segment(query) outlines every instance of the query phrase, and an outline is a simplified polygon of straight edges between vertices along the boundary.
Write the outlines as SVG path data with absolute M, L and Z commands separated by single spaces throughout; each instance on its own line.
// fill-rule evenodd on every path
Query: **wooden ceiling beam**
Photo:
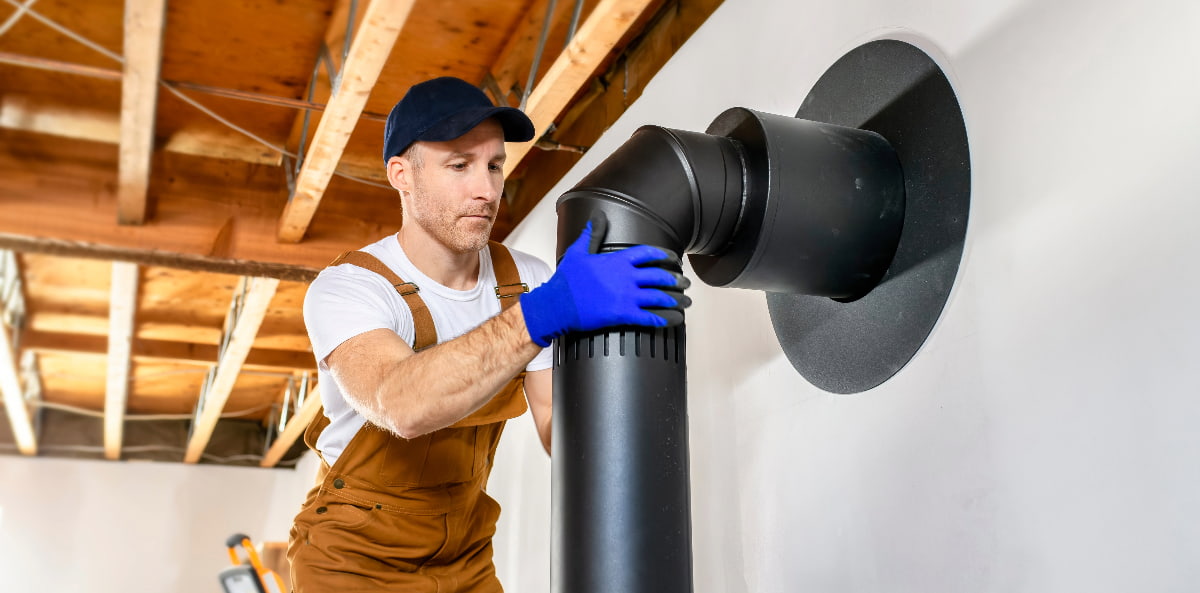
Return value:
M 625 48 L 621 56 L 601 75 L 592 78 L 590 84 L 592 88 L 566 111 L 558 122 L 553 135 L 555 141 L 568 145 L 591 146 L 626 110 L 642 93 L 654 76 L 721 4 L 723 0 L 675 0 L 666 4 L 650 20 L 638 38 Z M 582 156 L 571 152 L 538 150 L 530 154 L 521 170 L 507 180 L 506 195 L 509 199 L 493 233 L 493 240 L 502 240 L 539 203 Z
M 37 444 L 30 414 L 21 385 L 11 329 L 4 324 L 0 324 L 0 392 L 2 392 L 6 413 L 19 451 L 25 455 L 37 455 Z
M 86 108 L 50 104 L 22 95 L 6 94 L 0 98 L 0 128 L 11 130 L 44 134 L 65 138 L 118 145 L 121 141 L 121 124 L 119 113 Z M 163 149 L 173 153 L 214 158 L 222 158 L 251 163 L 277 166 L 281 164 L 281 154 L 231 130 L 211 127 L 183 128 L 171 134 Z
M 373 0 L 369 5 L 351 44 L 350 50 L 340 73 L 340 84 L 322 116 L 295 183 L 295 188 L 280 218 L 278 237 L 281 242 L 296 243 L 302 240 L 307 231 L 369 96 L 386 62 L 413 5 L 415 0 Z
M 162 154 L 156 157 L 155 223 L 139 226 L 121 226 L 116 223 L 115 174 L 108 163 L 115 163 L 114 154 L 92 145 L 51 142 L 30 134 L 0 131 L 0 194 L 4 202 L 0 223 L 0 246 L 23 251 L 115 259 L 153 265 L 307 281 L 339 253 L 361 247 L 395 231 L 400 225 L 400 214 L 389 199 L 373 199 L 389 192 L 337 179 L 338 200 L 328 200 L 317 228 L 304 243 L 280 244 L 276 238 L 281 187 L 277 168 Z
M 525 111 L 535 125 L 535 139 L 540 138 L 562 114 L 579 91 L 585 87 L 616 45 L 630 32 L 630 28 L 641 19 L 643 13 L 657 0 L 601 0 L 542 78 L 535 86 L 529 98 Z M 533 147 L 533 143 L 522 143 L 509 146 L 505 170 L 507 176 L 517 167 Z
M 30 96 L 8 93 L 0 97 L 0 128 L 51 135 L 65 138 L 115 144 L 120 142 L 120 118 L 118 113 L 95 109 L 78 107 L 69 107 L 46 102 Z
M 549 0 L 534 0 L 518 22 L 517 28 L 500 53 L 490 70 L 491 75 L 503 95 L 495 99 L 514 107 L 518 106 L 529 75 L 543 29 L 546 25 L 546 11 Z M 563 0 L 556 2 L 554 11 L 550 16 L 550 27 L 545 48 L 561 48 L 574 6 L 574 0 Z M 586 0 L 584 13 L 595 4 L 596 0 Z M 545 59 L 541 62 L 543 70 L 550 66 L 551 60 Z
M 351 17 L 350 12 L 352 0 L 336 0 L 329 19 L 322 52 L 328 52 L 329 62 L 325 63 L 320 54 L 314 57 L 314 76 L 310 79 L 306 97 L 312 101 L 327 104 L 332 94 L 332 82 L 333 73 L 328 71 L 330 67 L 334 72 L 342 70 L 343 62 L 341 50 L 344 46 L 347 27 Z M 301 111 L 294 120 L 286 145 L 289 151 L 296 152 L 301 148 L 301 140 L 307 141 L 306 135 L 310 135 L 322 114 Z M 357 11 L 355 27 L 361 21 L 364 11 Z M 306 117 L 308 122 L 306 130 Z
M 164 25 L 166 0 L 126 0 L 124 18 L 124 68 L 122 82 L 120 141 L 118 175 L 118 220 L 119 224 L 140 225 L 146 220 L 151 159 L 154 147 L 154 132 L 157 109 L 157 89 L 162 55 L 161 51 Z
M 106 459 L 115 460 L 120 459 L 126 407 L 130 389 L 131 356 L 139 280 L 139 270 L 136 264 L 113 261 L 111 277 L 109 327 L 107 350 L 107 365 L 104 412 L 104 446 Z
M 8 310 L 22 308 L 12 301 L 23 298 L 20 283 L 20 272 L 15 254 L 10 251 L 0 250 L 0 306 L 0 337 L 0 389 L 9 423 L 19 451 L 25 455 L 37 455 L 37 443 L 30 412 L 21 383 L 15 340 L 16 329 L 8 324 L 17 322 L 9 319 Z
M 219 359 L 216 345 L 174 341 L 138 339 L 132 345 L 131 356 L 134 362 L 162 362 L 201 365 L 215 365 Z M 108 355 L 108 342 L 104 336 L 86 335 L 49 331 L 27 330 L 22 335 L 21 348 L 37 352 L 99 357 Z M 249 370 L 282 372 L 315 370 L 315 362 L 312 353 L 289 350 L 254 348 L 248 353 L 242 368 Z
M 226 322 L 227 340 L 222 350 L 212 380 L 208 383 L 206 392 L 201 395 L 203 400 L 193 424 L 183 462 L 191 464 L 198 462 L 210 440 L 220 416 L 245 362 L 279 283 L 277 279 L 259 278 L 243 278 L 241 285 L 235 294 L 233 304 Z
M 159 266 L 194 271 L 239 275 L 249 275 L 275 278 L 286 281 L 311 282 L 319 272 L 321 268 L 297 264 L 284 264 L 218 257 L 168 251 L 153 246 L 160 233 L 147 233 L 149 245 L 143 248 L 110 246 L 91 242 L 21 236 L 0 232 L 0 249 L 9 249 L 20 252 L 93 259 L 124 261 L 147 266 Z M 345 250 L 331 247 L 331 251 L 324 254 L 316 253 L 303 257 L 315 265 L 330 259 L 328 253 L 339 253 Z M 97 229 L 96 238 L 103 241 L 103 229 Z M 161 243 L 168 244 L 174 243 L 163 238 Z M 180 248 L 187 249 L 186 243 Z M 347 249 L 353 246 L 346 244 Z
M 302 435 L 307 427 L 320 411 L 322 404 L 318 389 L 314 387 L 309 390 L 299 408 L 287 421 L 283 430 L 278 434 L 266 453 L 260 463 L 261 467 L 267 468 L 276 466 L 282 458 Z

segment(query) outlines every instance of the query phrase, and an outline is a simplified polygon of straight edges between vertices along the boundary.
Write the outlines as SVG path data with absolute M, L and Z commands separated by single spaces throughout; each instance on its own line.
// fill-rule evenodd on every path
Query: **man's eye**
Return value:
M 490 165 L 489 163 L 489 170 L 494 172 L 499 171 L 503 170 L 502 169 L 501 165 L 495 163 L 491 163 Z
M 450 166 L 454 169 L 461 171 L 461 170 L 465 170 L 467 166 L 465 163 L 455 163 Z

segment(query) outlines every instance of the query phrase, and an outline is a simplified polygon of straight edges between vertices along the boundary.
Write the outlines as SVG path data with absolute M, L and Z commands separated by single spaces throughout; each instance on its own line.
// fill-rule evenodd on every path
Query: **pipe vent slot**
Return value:
M 662 361 L 675 364 L 681 364 L 684 357 L 681 330 L 677 327 L 655 328 L 649 331 L 632 329 L 584 334 L 573 334 L 556 342 L 554 362 L 556 369 L 571 361 L 580 361 L 602 358 L 642 358 Z

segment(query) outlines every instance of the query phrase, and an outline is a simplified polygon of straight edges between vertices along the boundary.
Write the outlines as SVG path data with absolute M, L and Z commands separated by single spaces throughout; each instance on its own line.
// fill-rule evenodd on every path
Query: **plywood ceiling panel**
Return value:
M 158 86 L 152 115 L 135 124 L 121 114 L 125 0 L 42 0 L 0 37 L 0 249 L 17 249 L 25 311 L 10 328 L 20 361 L 34 361 L 43 401 L 99 412 L 104 410 L 107 374 L 122 361 L 108 362 L 112 261 L 138 264 L 126 415 L 194 413 L 206 373 L 217 364 L 232 302 L 243 277 L 280 279 L 219 413 L 249 411 L 240 427 L 260 435 L 242 456 L 219 444 L 220 455 L 187 455 L 209 461 L 259 455 L 291 378 L 314 374 L 315 365 L 303 323 L 303 299 L 308 283 L 334 256 L 395 233 L 403 222 L 396 192 L 382 183 L 382 116 L 416 82 L 440 75 L 460 76 L 513 106 L 520 102 L 543 29 L 548 34 L 536 81 L 560 63 L 575 2 L 561 0 L 546 23 L 547 0 L 415 0 L 342 153 L 300 243 L 281 243 L 277 234 L 290 195 L 289 174 L 295 163 Z M 139 56 L 158 68 L 161 82 L 186 85 L 183 94 L 260 139 L 295 152 L 308 152 L 329 96 L 329 72 L 322 70 L 312 103 L 307 103 L 310 80 L 324 42 L 339 65 L 349 0 L 169 0 L 159 56 Z M 612 51 L 585 39 L 575 51 L 604 53 L 603 58 L 562 88 L 540 89 L 568 100 L 545 120 L 558 127 L 546 135 L 545 149 L 561 139 L 585 148 L 624 110 L 657 69 L 721 0 L 650 0 L 639 17 L 622 24 Z M 154 126 L 143 224 L 121 224 L 117 216 L 117 166 L 121 123 Z M 494 238 L 501 239 L 579 156 L 535 147 L 510 179 Z M 43 434 L 94 438 L 62 423 L 80 412 L 43 409 Z M 161 457 L 184 459 L 181 426 L 162 431 Z M 265 465 L 294 463 L 294 429 Z M 96 43 L 100 52 L 38 21 L 43 16 Z M 129 431 L 125 439 L 143 446 L 154 431 Z M 583 0 L 583 21 L 609 2 Z M 225 433 L 234 419 L 222 416 L 213 434 Z M 0 431 L 0 446 L 14 441 L 9 426 Z M 3 1 L 0 23 L 16 10 Z M 310 114 L 307 135 L 302 134 L 304 105 Z M 51 445 L 44 454 L 75 450 Z M 371 2 L 358 0 L 359 19 Z M 209 445 L 188 441 L 189 451 Z

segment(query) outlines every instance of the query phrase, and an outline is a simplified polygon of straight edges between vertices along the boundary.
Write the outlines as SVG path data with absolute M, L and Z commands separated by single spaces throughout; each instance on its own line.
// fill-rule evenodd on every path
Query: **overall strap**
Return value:
M 495 295 L 500 300 L 502 311 L 516 303 L 517 299 L 512 298 L 529 291 L 528 285 L 522 281 L 510 251 L 503 245 L 494 241 L 489 241 L 489 249 L 497 284 L 495 288 Z
M 371 254 L 361 251 L 351 251 L 342 254 L 329 265 L 331 267 L 347 263 L 363 268 L 381 275 L 390 282 L 409 307 L 414 323 L 414 351 L 419 351 L 437 343 L 436 329 L 428 307 L 418 294 L 419 288 L 416 284 L 404 281 L 381 261 Z

